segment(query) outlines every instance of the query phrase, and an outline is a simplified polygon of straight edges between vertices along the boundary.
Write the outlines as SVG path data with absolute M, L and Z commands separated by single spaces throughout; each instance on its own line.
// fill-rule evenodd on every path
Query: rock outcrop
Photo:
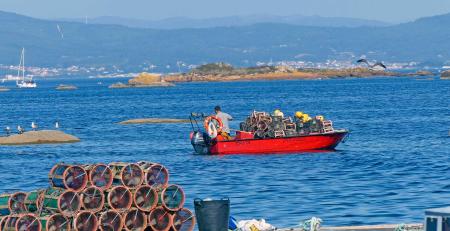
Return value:
M 414 73 L 412 73 L 412 75 L 417 76 L 433 76 L 434 74 L 432 72 L 423 70 L 420 70 Z
M 128 83 L 128 84 L 133 85 L 146 85 L 163 82 L 161 76 L 162 75 L 143 72 L 144 73 L 141 73 L 137 76 L 134 78 L 129 80 Z
M 208 82 L 231 81 L 240 81 L 263 80 L 285 80 L 300 79 L 309 80 L 320 79 L 343 78 L 347 77 L 360 78 L 378 76 L 405 76 L 404 74 L 392 72 L 372 70 L 365 68 L 352 68 L 350 69 L 312 69 L 296 70 L 284 69 L 281 71 L 277 70 L 268 72 L 247 74 L 232 74 L 228 75 L 222 74 L 201 74 L 193 72 L 189 73 L 172 75 L 165 76 L 164 79 L 168 82 Z
M 450 70 L 445 71 L 441 72 L 441 79 L 450 79 Z
M 109 86 L 109 88 L 136 88 L 155 87 L 165 87 L 174 86 L 174 84 L 172 83 L 167 82 L 162 79 L 161 75 L 157 74 L 153 74 L 144 72 L 134 78 L 129 80 L 127 84 L 121 83 L 116 83 Z
M 40 131 L 32 131 L 26 132 L 22 134 L 16 134 L 4 137 L 0 137 L 0 145 L 18 145 L 39 144 L 65 143 L 80 142 L 80 139 L 72 135 L 67 134 L 61 131 L 55 130 L 42 130 Z
M 186 73 L 168 75 L 163 78 L 166 82 L 208 82 L 231 81 L 273 80 L 288 80 L 295 79 L 310 80 L 321 79 L 344 78 L 350 77 L 355 78 L 380 77 L 390 77 L 425 76 L 432 75 L 432 73 L 427 71 L 421 71 L 409 73 L 387 71 L 384 69 L 376 70 L 378 69 L 359 67 L 352 68 L 330 69 L 310 68 L 298 69 L 288 66 L 267 66 L 245 67 L 234 67 L 229 64 L 223 63 L 213 63 L 202 65 Z
M 57 86 L 56 89 L 57 90 L 74 90 L 78 89 L 76 86 L 72 85 L 67 85 L 61 84 Z
M 127 84 L 125 84 L 121 82 L 117 82 L 117 83 L 112 84 L 109 86 L 107 87 L 110 88 L 127 88 L 131 87 Z

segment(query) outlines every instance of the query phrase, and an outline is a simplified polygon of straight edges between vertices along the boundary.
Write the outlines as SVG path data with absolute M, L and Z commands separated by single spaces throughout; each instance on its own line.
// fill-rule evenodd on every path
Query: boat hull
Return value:
M 263 139 L 248 139 L 238 140 L 216 141 L 212 141 L 209 147 L 209 154 L 214 155 L 241 154 L 257 154 L 280 153 L 294 153 L 318 150 L 334 150 L 337 145 L 348 135 L 348 131 L 335 131 L 335 132 L 324 134 L 317 134 L 304 136 L 286 137 Z
M 17 82 L 17 87 L 20 88 L 36 88 L 37 86 L 38 85 L 34 82 L 19 82 L 18 84 Z

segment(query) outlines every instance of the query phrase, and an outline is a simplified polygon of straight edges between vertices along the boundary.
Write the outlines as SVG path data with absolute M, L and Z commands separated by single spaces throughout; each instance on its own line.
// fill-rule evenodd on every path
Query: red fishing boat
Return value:
M 193 130 L 191 134 L 191 143 L 194 149 L 197 154 L 212 155 L 245 154 L 291 153 L 306 152 L 320 150 L 334 150 L 337 145 L 345 140 L 348 135 L 348 130 L 343 129 L 337 130 L 332 128 L 322 129 L 317 132 L 310 132 L 307 134 L 293 134 L 276 137 L 258 137 L 255 132 L 241 131 L 236 131 L 235 137 L 229 137 L 220 135 L 220 128 L 221 122 L 214 117 L 202 117 L 204 116 L 195 114 L 191 116 L 191 123 Z M 197 123 L 196 117 L 205 118 L 204 128 Z

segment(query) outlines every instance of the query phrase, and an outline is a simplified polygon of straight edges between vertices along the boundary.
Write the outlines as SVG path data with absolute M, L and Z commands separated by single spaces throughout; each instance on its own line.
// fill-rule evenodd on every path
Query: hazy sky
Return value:
M 145 19 L 158 19 L 181 16 L 197 18 L 205 18 L 238 15 L 267 14 L 278 15 L 306 15 L 339 16 L 372 19 L 394 22 L 400 22 L 412 20 L 420 17 L 446 13 L 450 13 L 450 0 L 0 0 L 0 10 L 13 12 L 41 18 L 78 18 L 104 16 L 118 16 Z

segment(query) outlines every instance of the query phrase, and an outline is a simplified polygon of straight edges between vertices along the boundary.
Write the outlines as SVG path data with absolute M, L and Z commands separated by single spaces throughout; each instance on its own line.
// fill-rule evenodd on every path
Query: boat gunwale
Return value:
M 233 142 L 242 141 L 259 141 L 270 140 L 274 140 L 291 139 L 308 137 L 317 136 L 327 136 L 338 135 L 342 134 L 345 135 L 349 134 L 350 131 L 346 129 L 340 129 L 332 132 L 326 133 L 315 133 L 311 134 L 294 136 L 288 137 L 281 137 L 263 138 L 243 139 L 222 140 L 221 141 L 215 140 L 212 142 L 217 143 Z

